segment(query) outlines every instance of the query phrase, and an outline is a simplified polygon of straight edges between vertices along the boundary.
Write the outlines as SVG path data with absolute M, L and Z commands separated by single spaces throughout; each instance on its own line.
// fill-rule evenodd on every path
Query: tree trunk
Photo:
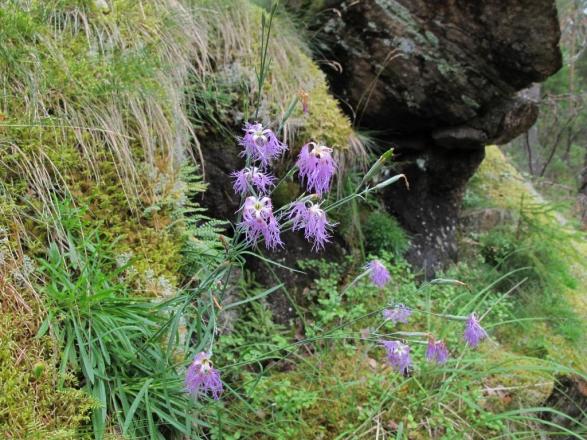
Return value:
M 531 126 L 524 136 L 524 140 L 527 163 L 529 173 L 534 176 L 538 174 L 542 160 L 539 153 L 539 139 L 538 124 L 535 124 Z M 531 87 L 527 89 L 526 96 L 533 101 L 538 103 L 541 98 L 541 85 L 538 83 L 534 83 Z

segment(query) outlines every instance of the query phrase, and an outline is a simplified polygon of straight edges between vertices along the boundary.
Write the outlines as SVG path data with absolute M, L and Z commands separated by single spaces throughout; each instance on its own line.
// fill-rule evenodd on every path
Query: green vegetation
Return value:
M 236 400 L 221 411 L 223 431 L 216 432 L 216 438 L 370 438 L 377 432 L 402 438 L 436 438 L 522 438 L 530 432 L 541 428 L 540 414 L 550 409 L 541 408 L 558 375 L 573 371 L 551 360 L 523 354 L 527 338 L 520 342 L 520 333 L 511 330 L 524 323 L 515 317 L 517 308 L 523 299 L 516 297 L 505 282 L 515 278 L 515 271 L 488 285 L 482 284 L 489 276 L 483 262 L 473 267 L 463 264 L 442 275 L 443 281 L 418 286 L 407 264 L 383 253 L 382 257 L 389 265 L 394 280 L 388 289 L 376 290 L 366 280 L 346 288 L 343 281 L 346 272 L 355 270 L 350 259 L 344 264 L 308 261 L 301 266 L 318 274 L 307 296 L 313 303 L 304 313 L 305 320 L 312 323 L 288 345 L 274 328 L 270 333 L 279 339 L 272 342 L 260 335 L 256 325 L 266 314 L 266 308 L 237 322 L 235 332 L 243 342 L 235 365 L 249 365 L 233 379 L 245 400 Z M 386 366 L 382 349 L 377 347 L 378 340 L 399 331 L 410 331 L 405 337 L 412 342 L 416 370 L 405 378 Z M 446 320 L 432 314 L 466 314 L 473 310 L 487 311 L 483 323 L 496 336 L 478 352 L 462 348 L 463 322 Z M 424 361 L 425 335 L 429 332 L 444 338 L 451 350 L 452 361 L 443 366 L 435 366 Z M 405 303 L 414 308 L 415 314 L 409 325 L 384 323 L 381 309 L 391 303 Z M 456 276 L 468 284 L 451 282 Z M 563 432 L 567 428 L 553 427 Z
M 289 166 L 302 143 L 312 138 L 334 147 L 340 175 L 338 191 L 344 198 L 357 187 L 359 170 L 353 168 L 367 159 L 365 146 L 329 92 L 324 76 L 311 58 L 303 37 L 283 10 L 278 11 L 267 49 L 271 62 L 264 81 L 257 81 L 264 9 L 245 0 L 118 0 L 105 2 L 85 0 L 0 1 L 0 373 L 0 437 L 42 439 L 95 438 L 200 438 L 223 439 L 376 438 L 384 433 L 395 438 L 527 438 L 547 430 L 580 438 L 586 434 L 585 423 L 543 405 L 558 377 L 573 373 L 585 379 L 584 317 L 584 269 L 579 263 L 586 253 L 576 234 L 562 227 L 546 208 L 533 202 L 521 178 L 497 150 L 488 149 L 488 157 L 466 198 L 471 207 L 498 205 L 515 211 L 515 222 L 487 233 L 471 234 L 473 254 L 431 283 L 422 283 L 402 257 L 410 240 L 395 220 L 368 198 L 332 213 L 341 223 L 353 256 L 338 262 L 305 259 L 294 267 L 311 280 L 291 326 L 275 322 L 269 299 L 283 287 L 261 288 L 247 270 L 246 260 L 260 255 L 246 251 L 226 222 L 209 218 L 197 202 L 206 188 L 198 162 L 209 138 L 232 143 L 238 127 L 258 110 L 260 121 L 281 121 L 272 128 L 288 141 L 292 152 L 279 167 Z M 211 348 L 226 387 L 221 401 L 186 394 L 183 376 L 195 353 Z M 378 342 L 385 337 L 401 337 L 412 343 L 415 370 L 406 377 L 389 368 Z M 463 322 L 438 315 L 467 315 L 476 310 L 492 338 L 477 352 L 462 344 Z M 363 252 L 385 262 L 394 280 L 384 289 L 375 289 L 363 275 Z M 452 356 L 448 364 L 435 367 L 424 360 L 425 342 L 431 332 L 447 341 Z M 381 310 L 401 302 L 415 309 L 410 325 L 385 323 Z M 281 199 L 289 201 L 300 192 L 296 184 L 286 179 Z M 561 416 L 566 426 L 549 425 L 542 417 L 547 411 Z M 309 112 L 305 114 L 299 101 L 307 93 Z
M 511 211 L 512 220 L 496 229 L 472 237 L 475 252 L 480 252 L 486 263 L 486 274 L 503 274 L 515 269 L 520 269 L 510 283 L 516 283 L 525 279 L 515 295 L 521 301 L 515 316 L 524 320 L 520 322 L 520 340 L 528 339 L 526 335 L 532 335 L 528 348 L 534 347 L 535 353 L 547 353 L 555 359 L 578 368 L 583 371 L 585 367 L 584 335 L 584 317 L 587 310 L 583 293 L 587 277 L 585 262 L 586 249 L 584 243 L 584 235 L 568 225 L 563 225 L 561 217 L 549 206 L 537 198 L 521 176 L 496 147 L 487 147 L 487 156 L 468 191 L 479 200 L 482 207 L 490 206 Z
M 395 218 L 383 212 L 375 211 L 368 216 L 363 228 L 367 251 L 374 253 L 379 253 L 383 251 L 391 252 L 395 255 L 400 256 L 409 248 L 409 242 L 406 233 L 401 227 Z

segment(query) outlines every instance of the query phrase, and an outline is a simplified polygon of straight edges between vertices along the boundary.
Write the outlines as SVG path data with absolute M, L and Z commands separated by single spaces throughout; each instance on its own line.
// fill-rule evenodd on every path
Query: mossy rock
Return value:
M 78 385 L 74 376 L 70 374 L 63 375 L 59 372 L 54 358 L 49 354 L 57 350 L 48 338 L 35 339 L 30 327 L 29 316 L 3 312 L 0 317 L 0 437 L 7 438 L 50 439 L 75 439 L 80 438 L 79 428 L 84 427 L 89 423 L 89 413 L 96 403 L 83 391 L 76 389 Z

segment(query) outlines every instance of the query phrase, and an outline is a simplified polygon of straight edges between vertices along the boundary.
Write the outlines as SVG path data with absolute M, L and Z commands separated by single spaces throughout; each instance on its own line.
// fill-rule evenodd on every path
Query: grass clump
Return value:
M 110 245 L 102 241 L 96 231 L 85 232 L 82 225 L 80 211 L 61 204 L 67 241 L 50 244 L 47 258 L 40 261 L 40 274 L 50 282 L 40 287 L 48 313 L 39 331 L 39 337 L 49 332 L 62 348 L 60 359 L 60 371 L 79 371 L 83 388 L 100 404 L 92 412 L 93 435 L 97 438 L 119 431 L 133 438 L 145 437 L 158 438 L 164 435 L 188 435 L 199 423 L 190 414 L 194 403 L 184 391 L 181 375 L 183 356 L 174 350 L 168 350 L 161 340 L 168 316 L 165 305 L 131 295 L 124 279 L 128 263 L 121 266 L 117 263 Z

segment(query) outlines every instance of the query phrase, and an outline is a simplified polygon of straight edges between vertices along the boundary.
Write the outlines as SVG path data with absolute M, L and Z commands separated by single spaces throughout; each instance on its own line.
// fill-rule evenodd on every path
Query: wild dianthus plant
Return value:
M 242 149 L 240 155 L 245 158 L 245 168 L 231 172 L 235 194 L 240 197 L 241 205 L 237 213 L 237 220 L 233 226 L 234 234 L 230 241 L 224 239 L 225 251 L 224 259 L 198 284 L 171 301 L 177 306 L 176 312 L 168 324 L 172 330 L 179 328 L 183 322 L 195 322 L 184 337 L 184 351 L 191 354 L 185 378 L 185 390 L 199 400 L 207 394 L 218 400 L 224 389 L 221 379 L 221 371 L 213 366 L 214 343 L 217 333 L 217 312 L 263 297 L 280 288 L 276 286 L 251 299 L 225 304 L 227 288 L 231 282 L 231 277 L 239 267 L 244 267 L 246 256 L 259 258 L 269 264 L 280 265 L 262 255 L 262 249 L 273 251 L 279 248 L 287 249 L 288 243 L 281 238 L 285 231 L 300 231 L 311 244 L 311 251 L 321 251 L 331 241 L 336 225 L 328 218 L 329 212 L 357 199 L 363 198 L 403 179 L 407 187 L 408 183 L 404 174 L 397 175 L 371 186 L 371 181 L 391 155 L 391 150 L 380 157 L 372 166 L 351 193 L 338 200 L 329 194 L 338 169 L 332 148 L 318 141 L 310 140 L 301 146 L 295 162 L 280 181 L 273 173 L 273 164 L 291 149 L 280 137 L 280 131 L 297 102 L 295 97 L 280 124 L 263 124 L 255 120 L 244 123 L 242 136 L 236 139 Z M 412 370 L 411 346 L 397 332 L 392 340 L 382 338 L 380 344 L 386 349 L 388 362 L 398 373 L 407 374 Z M 300 185 L 306 190 L 300 196 L 278 207 L 273 203 L 272 194 L 284 180 L 297 175 Z M 383 288 L 392 280 L 389 271 L 380 260 L 371 260 L 351 284 L 368 275 L 376 288 Z M 463 337 L 468 346 L 475 347 L 487 334 L 474 313 L 467 317 L 444 315 L 447 319 L 467 321 Z M 428 341 L 427 360 L 444 364 L 450 355 L 445 343 L 430 334 L 403 333 L 422 338 L 422 344 Z M 275 6 L 267 19 L 263 15 L 262 26 L 261 56 L 257 93 L 261 93 L 269 64 L 267 57 L 267 46 Z M 384 319 L 394 322 L 408 323 L 412 310 L 402 305 L 384 310 Z M 176 348 L 178 341 L 169 339 L 170 352 Z M 257 96 L 256 120 L 261 101 Z

